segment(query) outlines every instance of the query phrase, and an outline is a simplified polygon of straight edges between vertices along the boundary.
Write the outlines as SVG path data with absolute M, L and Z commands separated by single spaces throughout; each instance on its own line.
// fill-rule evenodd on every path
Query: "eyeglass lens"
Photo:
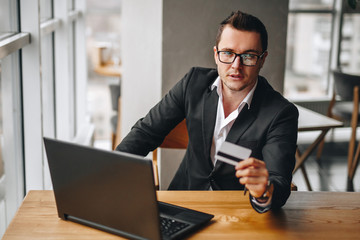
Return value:
M 258 56 L 253 54 L 241 54 L 239 55 L 231 52 L 223 51 L 225 52 L 219 51 L 219 60 L 224 63 L 228 63 L 229 64 L 234 62 L 236 57 L 239 56 L 243 65 L 252 66 L 256 65 L 258 58 Z

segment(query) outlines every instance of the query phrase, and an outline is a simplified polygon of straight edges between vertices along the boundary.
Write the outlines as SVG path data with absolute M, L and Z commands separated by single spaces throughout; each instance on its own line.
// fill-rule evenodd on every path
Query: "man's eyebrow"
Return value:
M 250 49 L 246 50 L 243 52 L 241 53 L 251 53 L 262 54 L 257 50 L 253 49 Z M 235 49 L 228 48 L 224 48 L 219 50 L 220 51 L 227 51 L 236 53 L 237 52 L 233 50 Z
M 262 54 L 257 50 L 253 49 L 249 49 L 249 50 L 244 51 L 244 53 L 251 53 Z
M 224 48 L 218 51 L 224 51 L 235 52 L 233 49 L 229 48 Z

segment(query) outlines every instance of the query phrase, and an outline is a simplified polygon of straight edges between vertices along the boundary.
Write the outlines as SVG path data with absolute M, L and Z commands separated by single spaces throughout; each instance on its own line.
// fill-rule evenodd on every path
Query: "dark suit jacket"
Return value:
M 210 153 L 217 111 L 218 97 L 217 91 L 210 88 L 212 84 L 218 76 L 217 69 L 193 68 L 179 81 L 159 103 L 151 109 L 147 115 L 136 123 L 130 132 L 118 146 L 116 150 L 142 155 L 146 155 L 160 145 L 167 133 L 185 118 L 189 135 L 189 143 L 183 160 L 169 187 L 173 190 L 208 190 L 210 186 L 215 190 L 229 190 L 244 189 L 235 175 L 234 167 L 218 161 L 214 167 L 210 157 Z M 265 161 L 272 182 L 275 188 L 273 196 L 272 207 L 280 207 L 285 203 L 290 194 L 290 188 L 295 160 L 298 112 L 296 107 L 284 98 L 270 86 L 265 78 L 259 77 L 250 108 L 244 107 L 235 121 L 227 137 L 227 141 L 252 149 L 252 156 Z

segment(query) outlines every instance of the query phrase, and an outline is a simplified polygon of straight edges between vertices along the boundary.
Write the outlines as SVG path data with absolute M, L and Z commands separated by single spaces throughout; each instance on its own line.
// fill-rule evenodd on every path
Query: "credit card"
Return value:
M 218 160 L 226 163 L 232 165 L 236 166 L 237 165 L 239 161 L 241 161 L 250 157 L 252 151 L 250 149 L 225 141 L 221 146 L 215 157 Z

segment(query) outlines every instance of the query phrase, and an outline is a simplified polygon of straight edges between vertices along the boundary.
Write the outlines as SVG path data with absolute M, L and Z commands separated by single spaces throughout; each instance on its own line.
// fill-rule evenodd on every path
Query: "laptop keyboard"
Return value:
M 189 224 L 177 221 L 176 220 L 164 217 L 160 217 L 160 223 L 161 231 L 163 235 L 170 236 L 189 226 Z

